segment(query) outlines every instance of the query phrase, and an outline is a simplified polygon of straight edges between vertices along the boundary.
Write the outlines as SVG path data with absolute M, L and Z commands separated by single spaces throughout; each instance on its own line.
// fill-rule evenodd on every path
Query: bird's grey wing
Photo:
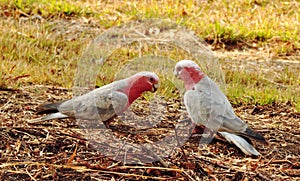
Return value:
M 187 94 L 189 95 L 188 99 L 194 104 L 188 106 L 195 110 L 190 110 L 195 116 L 197 111 L 202 111 L 202 114 L 198 113 L 198 117 L 205 121 L 207 121 L 204 125 L 209 128 L 215 130 L 224 131 L 249 137 L 265 143 L 267 141 L 261 135 L 255 132 L 249 128 L 247 124 L 236 115 L 230 103 L 227 98 L 219 88 L 212 80 L 207 77 L 206 79 L 202 80 L 195 86 L 195 90 Z
M 241 149 L 241 151 L 245 153 L 247 155 L 253 155 L 257 156 L 261 154 L 250 144 L 243 138 L 237 135 L 232 134 L 227 132 L 218 132 L 229 142 L 230 142 L 234 143 L 237 147 Z
M 211 107 L 212 109 L 211 113 L 217 115 L 212 115 L 212 118 L 218 118 L 222 123 L 221 130 L 227 131 L 228 132 L 237 133 L 245 131 L 248 127 L 246 123 L 238 117 L 236 115 L 230 103 L 227 98 L 217 85 L 211 79 L 207 77 L 202 83 L 201 81 L 201 86 L 198 90 L 202 90 L 205 92 L 211 93 L 211 100 L 210 102 L 208 101 L 204 103 Z M 205 87 L 204 89 L 201 87 Z
M 190 90 L 185 93 L 184 97 L 184 101 L 188 111 L 191 117 L 196 124 L 201 124 L 215 131 L 222 130 L 230 132 L 235 132 L 235 128 L 236 129 L 240 130 L 244 123 L 239 120 L 233 111 L 231 105 L 226 97 L 219 88 L 212 80 L 205 76 L 200 82 L 195 85 L 194 90 Z
M 223 122 L 221 130 L 236 134 L 245 136 L 249 138 L 252 138 L 263 143 L 267 144 L 267 142 L 264 137 L 260 134 L 251 129 L 245 122 L 235 115 L 232 108 L 229 109 L 225 109 L 225 114 L 220 118 L 224 121 Z M 227 108 L 230 106 L 231 108 L 231 104 L 227 104 Z
M 126 109 L 128 102 L 128 97 L 123 93 L 118 91 L 107 89 L 102 90 L 98 90 L 92 91 L 87 94 L 75 98 L 61 104 L 58 109 L 62 113 L 74 117 L 81 119 L 96 120 L 105 121 L 115 116 L 119 113 Z
M 191 118 L 192 118 L 193 122 L 197 124 L 201 124 L 212 130 L 217 131 L 222 125 L 222 119 L 219 118 L 219 113 L 223 114 L 222 113 L 217 111 L 219 110 L 224 112 L 224 110 L 222 110 L 222 105 L 221 105 L 217 102 L 213 102 L 212 95 L 211 93 L 203 91 L 193 90 L 188 90 L 184 95 L 184 103 Z

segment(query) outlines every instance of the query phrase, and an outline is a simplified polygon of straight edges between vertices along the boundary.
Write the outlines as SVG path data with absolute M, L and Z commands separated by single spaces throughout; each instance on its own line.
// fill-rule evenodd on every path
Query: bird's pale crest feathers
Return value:
M 194 85 L 200 81 L 205 75 L 197 64 L 191 60 L 180 60 L 175 66 L 174 72 L 175 76 L 182 80 L 185 84 L 186 89 L 188 90 L 193 89 Z
M 175 75 L 179 73 L 182 69 L 183 68 L 195 68 L 195 69 L 200 71 L 201 70 L 200 68 L 194 61 L 190 60 L 183 60 L 179 61 L 177 64 L 176 62 L 174 73 Z

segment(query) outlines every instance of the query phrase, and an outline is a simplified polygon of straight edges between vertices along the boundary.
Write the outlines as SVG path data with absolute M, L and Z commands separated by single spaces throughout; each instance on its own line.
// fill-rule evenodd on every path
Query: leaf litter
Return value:
M 127 158 L 141 158 L 147 156 L 158 161 L 147 163 L 127 163 L 121 159 L 125 152 L 116 159 L 110 157 L 103 151 L 104 143 L 96 144 L 92 141 L 97 141 L 97 137 L 93 140 L 87 138 L 84 131 L 74 119 L 53 120 L 39 124 L 29 125 L 26 121 L 41 115 L 35 115 L 36 106 L 42 103 L 62 100 L 71 98 L 71 91 L 63 88 L 47 86 L 29 86 L 18 90 L 0 91 L 0 120 L 1 126 L 0 137 L 0 176 L 2 180 L 200 180 L 300 180 L 299 150 L 300 134 L 300 114 L 294 109 L 290 103 L 270 104 L 265 106 L 244 104 L 234 105 L 236 113 L 253 128 L 265 136 L 270 144 L 266 145 L 252 141 L 255 147 L 262 155 L 258 157 L 250 157 L 245 155 L 236 147 L 220 137 L 215 137 L 210 144 L 199 145 L 201 136 L 193 135 L 180 147 L 176 147 L 168 156 L 162 157 L 148 150 L 147 154 L 138 155 L 128 152 Z M 173 131 L 179 120 L 187 117 L 181 100 L 156 101 L 155 107 L 143 99 L 139 99 L 131 108 L 133 114 L 124 113 L 112 123 L 110 133 L 119 139 L 125 139 L 130 143 L 153 143 L 164 138 Z M 113 140 L 108 140 L 107 145 L 113 145 Z M 155 120 L 157 115 L 162 115 L 159 120 Z M 154 117 L 149 116 L 151 109 Z M 106 152 L 112 151 L 108 146 Z M 156 150 L 164 150 L 164 146 Z M 161 106 L 168 107 L 163 110 Z M 180 129 L 185 129 L 184 124 Z

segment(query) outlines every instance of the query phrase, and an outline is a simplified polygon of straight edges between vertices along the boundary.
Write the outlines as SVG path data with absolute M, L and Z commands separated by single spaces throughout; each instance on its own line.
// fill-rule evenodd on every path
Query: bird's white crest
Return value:
M 159 78 L 155 73 L 146 71 L 141 71 L 143 72 L 139 72 L 134 75 L 147 76 L 151 76 L 157 80 L 159 80 Z
M 197 69 L 200 70 L 200 68 L 194 61 L 190 60 L 183 60 L 179 61 L 176 65 L 175 68 L 180 67 L 192 67 Z

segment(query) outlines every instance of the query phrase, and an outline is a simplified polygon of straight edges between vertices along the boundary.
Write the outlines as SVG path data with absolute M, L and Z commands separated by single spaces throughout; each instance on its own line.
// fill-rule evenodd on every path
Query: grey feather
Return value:
M 37 123 L 48 120 L 54 119 L 58 119 L 67 118 L 68 116 L 63 114 L 59 112 L 55 113 L 53 113 L 44 117 L 37 118 L 35 119 L 29 120 L 28 123 Z
M 113 117 L 123 110 L 127 106 L 128 102 L 128 98 L 124 93 L 120 92 L 110 89 L 100 89 L 102 90 L 97 90 L 76 98 L 72 99 L 61 104 L 58 108 L 59 111 L 64 114 L 81 119 L 94 120 L 105 121 Z
M 248 137 L 253 138 L 259 141 L 265 142 L 264 138 L 260 135 L 254 131 L 250 132 L 248 125 L 235 114 L 231 105 L 227 98 L 215 83 L 209 77 L 205 76 L 199 82 L 194 85 L 194 89 L 186 91 L 184 98 L 184 102 L 187 108 L 187 110 L 193 121 L 197 124 L 201 124 L 215 131 L 224 131 L 235 134 L 239 135 L 243 135 Z
M 241 151 L 247 155 L 253 155 L 257 156 L 261 154 L 250 144 L 243 138 L 237 135 L 232 134 L 227 132 L 218 132 L 229 142 L 230 142 L 234 143 L 237 147 L 241 149 Z
M 54 119 L 58 119 L 68 117 L 91 120 L 107 121 L 108 119 L 112 118 L 126 109 L 128 105 L 128 99 L 126 94 L 119 91 L 125 88 L 129 84 L 123 79 L 104 86 L 99 88 L 80 96 L 74 98 L 58 104 L 53 103 L 57 106 L 58 113 L 51 114 L 44 117 L 31 120 L 27 121 L 30 123 L 35 123 L 47 120 Z

